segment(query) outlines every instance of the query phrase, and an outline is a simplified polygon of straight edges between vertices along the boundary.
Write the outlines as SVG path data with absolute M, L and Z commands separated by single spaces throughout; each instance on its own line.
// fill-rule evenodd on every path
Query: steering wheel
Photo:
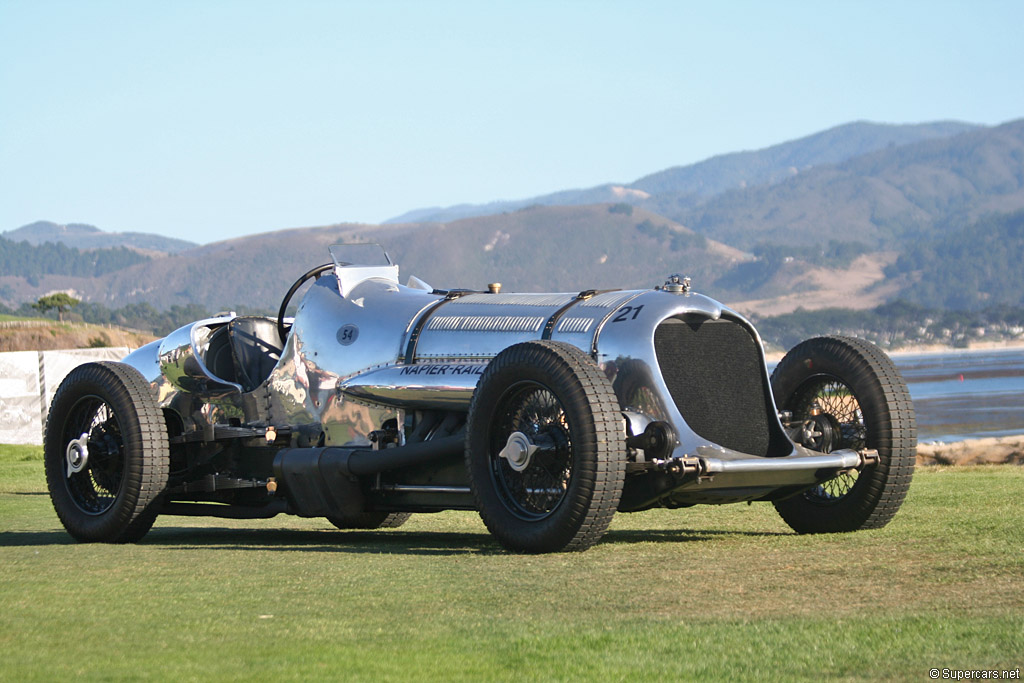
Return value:
M 312 278 L 317 278 L 324 273 L 334 268 L 334 263 L 329 263 L 314 268 L 304 274 L 293 284 L 284 297 L 280 306 L 277 318 L 277 327 L 282 344 L 286 341 L 290 326 L 286 326 L 284 321 L 286 309 L 296 291 L 308 280 Z

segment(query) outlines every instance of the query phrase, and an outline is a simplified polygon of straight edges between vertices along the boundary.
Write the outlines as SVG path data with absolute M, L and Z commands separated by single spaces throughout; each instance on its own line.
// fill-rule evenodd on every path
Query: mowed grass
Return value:
M 0 677 L 7 680 L 120 679 L 188 680 L 317 679 L 367 680 L 716 680 L 843 679 L 928 680 L 928 669 L 1014 669 L 1024 667 L 1024 469 L 1011 466 L 919 469 L 904 509 L 886 529 L 848 534 L 801 537 L 790 532 L 767 503 L 618 515 L 604 541 L 585 553 L 526 556 L 507 554 L 492 540 L 474 512 L 418 515 L 397 531 L 339 532 L 324 521 L 284 517 L 255 521 L 162 517 L 142 543 L 123 546 L 73 543 L 61 528 L 46 494 L 39 448 L 0 446 Z

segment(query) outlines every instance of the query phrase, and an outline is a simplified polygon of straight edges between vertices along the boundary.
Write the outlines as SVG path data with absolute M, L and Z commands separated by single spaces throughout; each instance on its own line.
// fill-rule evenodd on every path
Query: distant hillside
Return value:
M 793 141 L 758 150 L 721 155 L 690 166 L 676 167 L 647 176 L 631 184 L 630 188 L 652 194 L 696 195 L 710 197 L 732 189 L 779 182 L 815 166 L 835 164 L 879 150 L 903 146 L 925 140 L 948 137 L 979 128 L 973 124 L 958 122 L 941 122 L 900 125 L 879 124 L 861 121 L 843 125 Z
M 137 348 L 151 341 L 155 338 L 151 333 L 129 330 L 114 326 L 104 326 L 80 323 L 60 323 L 56 321 L 23 321 L 6 319 L 0 322 L 0 352 L 115 347 Z
M 411 272 L 438 286 L 484 287 L 488 282 L 500 281 L 511 291 L 568 291 L 593 288 L 653 287 L 662 283 L 668 274 L 684 271 L 705 287 L 721 272 L 751 257 L 728 246 L 709 240 L 657 215 L 621 204 L 577 207 L 534 207 L 507 214 L 475 218 L 411 230 L 395 242 L 390 251 Z
M 0 272 L 6 275 L 36 276 L 51 273 L 62 273 L 90 277 L 95 277 L 129 266 L 149 261 L 149 257 L 124 247 L 97 249 L 88 251 L 66 246 L 61 243 L 45 243 L 38 245 L 13 241 L 0 236 Z
M 286 289 L 297 277 L 314 266 L 330 261 L 329 244 L 351 240 L 358 232 L 372 232 L 373 228 L 347 224 L 323 228 L 296 229 L 255 235 L 204 245 L 156 260 L 144 267 L 131 268 L 111 274 L 91 284 L 89 300 L 111 307 L 119 307 L 129 303 L 146 302 L 163 309 L 175 304 L 198 304 L 212 311 L 227 310 L 237 306 L 255 307 L 274 312 Z
M 837 163 L 887 147 L 896 147 L 928 139 L 948 137 L 977 128 L 976 125 L 958 122 L 941 122 L 905 125 L 889 125 L 864 122 L 855 122 L 799 139 L 756 151 L 740 152 L 718 156 L 692 165 L 675 167 L 646 176 L 630 184 L 620 185 L 608 184 L 586 189 L 564 191 L 520 200 L 417 209 L 391 219 L 385 223 L 418 222 L 442 222 L 477 216 L 491 215 L 535 205 L 584 205 L 609 202 L 625 202 L 642 206 L 654 212 L 669 215 L 683 208 L 690 208 L 715 195 L 733 189 L 778 182 L 814 166 Z
M 175 253 L 197 246 L 193 242 L 152 234 L 135 232 L 113 233 L 105 232 L 94 226 L 83 224 L 73 224 L 62 225 L 47 221 L 40 221 L 0 234 L 3 237 L 13 241 L 26 241 L 30 244 L 58 243 L 81 249 L 93 249 L 123 247 L 152 252 Z
M 692 276 L 696 289 L 752 313 L 773 314 L 833 307 L 867 309 L 903 298 L 925 306 L 967 308 L 1022 304 L 1024 205 L 1024 119 L 989 128 L 944 123 L 905 127 L 852 124 L 762 151 L 717 157 L 703 164 L 651 175 L 630 186 L 609 186 L 547 196 L 568 205 L 533 205 L 470 218 L 379 225 L 348 224 L 274 232 L 205 245 L 91 276 L 87 268 L 10 269 L 0 272 L 0 301 L 16 306 L 53 290 L 73 290 L 86 300 L 112 309 L 147 304 L 162 310 L 189 305 L 212 311 L 236 308 L 273 312 L 290 283 L 309 268 L 329 261 L 328 245 L 348 241 L 380 241 L 402 268 L 403 280 L 413 274 L 438 287 L 484 288 L 489 282 L 502 282 L 507 291 L 569 291 L 582 289 L 651 287 L 677 271 Z M 124 318 L 152 319 L 152 311 Z M 578 205 L 586 197 L 604 202 Z M 95 231 L 80 225 L 76 233 Z
M 965 227 L 945 232 L 939 236 L 910 245 L 887 272 L 890 277 L 908 279 L 910 283 L 901 289 L 901 297 L 922 306 L 931 307 L 974 310 L 996 306 L 1024 306 L 1024 210 L 1011 214 L 991 215 Z
M 863 242 L 872 248 L 902 250 L 924 238 L 936 237 L 948 228 L 992 212 L 1009 212 L 1024 208 L 1024 119 L 999 126 L 873 152 L 833 166 L 818 167 L 778 184 L 727 192 L 698 207 L 671 214 L 672 218 L 709 237 L 749 250 L 760 244 L 805 246 L 826 244 L 831 240 Z
M 56 291 L 69 291 L 80 297 L 83 291 L 94 291 L 101 276 L 121 269 L 150 262 L 152 258 L 144 253 L 123 247 L 83 250 L 57 243 L 47 243 L 32 245 L 26 242 L 13 242 L 0 237 L 0 304 L 16 306 L 27 301 L 34 301 L 43 295 Z
M 466 218 L 487 216 L 512 212 L 535 206 L 576 206 L 618 202 L 637 203 L 648 198 L 648 194 L 622 185 L 607 184 L 583 190 L 567 190 L 522 200 L 498 201 L 482 204 L 464 204 L 448 207 L 436 207 L 413 210 L 395 218 L 387 220 L 384 224 L 438 222 L 449 222 Z
M 439 224 L 378 226 L 350 224 L 275 232 L 211 244 L 107 275 L 92 282 L 76 282 L 88 299 L 112 308 L 145 301 L 162 308 L 188 301 L 214 310 L 245 306 L 274 312 L 289 284 L 310 267 L 329 261 L 329 244 L 356 240 L 381 242 L 401 267 L 403 280 L 413 274 L 438 287 L 484 288 L 488 283 L 499 281 L 510 291 L 549 291 L 617 287 L 646 287 L 661 284 L 668 274 L 683 271 L 705 286 L 749 255 L 695 234 L 654 214 L 623 205 L 601 205 L 585 207 L 537 207 L 509 214 Z

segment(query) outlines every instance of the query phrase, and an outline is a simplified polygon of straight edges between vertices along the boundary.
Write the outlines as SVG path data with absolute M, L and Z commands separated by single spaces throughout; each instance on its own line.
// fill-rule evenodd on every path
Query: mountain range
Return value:
M 137 232 L 105 232 L 95 226 L 75 223 L 59 224 L 48 221 L 39 221 L 0 234 L 0 237 L 16 242 L 23 241 L 33 245 L 48 243 L 61 243 L 67 246 L 82 249 L 92 249 L 126 247 L 142 252 L 175 253 L 198 246 L 193 242 L 154 234 Z
M 406 275 L 414 274 L 436 286 L 480 288 L 499 280 L 507 290 L 550 291 L 659 285 L 670 272 L 690 274 L 696 289 L 749 311 L 779 312 L 828 306 L 869 307 L 900 297 L 935 306 L 943 289 L 925 285 L 945 268 L 971 267 L 972 273 L 958 273 L 978 291 L 978 296 L 943 298 L 941 305 L 976 307 L 991 302 L 1024 304 L 1024 275 L 1018 265 L 1024 258 L 1021 229 L 1024 206 L 1024 119 L 993 127 L 950 122 L 895 126 L 857 122 L 762 150 L 723 155 L 690 166 L 667 169 L 624 185 L 610 184 L 516 201 L 412 211 L 382 225 L 345 224 L 271 232 L 197 247 L 169 243 L 160 248 L 131 243 L 152 258 L 96 277 L 58 272 L 31 278 L 0 274 L 0 300 L 11 305 L 57 289 L 72 289 L 85 299 L 113 307 L 144 301 L 162 308 L 186 302 L 217 310 L 239 307 L 272 311 L 292 280 L 312 266 L 328 260 L 327 245 L 351 239 L 383 243 Z M 61 240 L 71 234 L 94 240 L 109 233 L 66 227 L 61 232 L 37 223 L 2 235 L 6 239 Z M 999 259 L 984 259 L 993 242 L 977 238 L 996 233 L 1004 252 Z M 940 248 L 946 239 L 956 239 L 957 249 Z
M 645 176 L 629 184 L 605 184 L 586 189 L 568 190 L 520 200 L 417 209 L 388 220 L 384 223 L 421 222 L 443 222 L 516 210 L 535 205 L 582 205 L 609 202 L 624 202 L 645 207 L 668 216 L 682 207 L 692 207 L 711 197 L 730 190 L 779 182 L 812 167 L 836 163 L 877 150 L 937 138 L 943 138 L 979 128 L 975 125 L 959 122 L 940 122 L 911 125 L 891 125 L 863 122 L 855 122 L 760 150 L 725 154 L 691 165 L 674 167 Z

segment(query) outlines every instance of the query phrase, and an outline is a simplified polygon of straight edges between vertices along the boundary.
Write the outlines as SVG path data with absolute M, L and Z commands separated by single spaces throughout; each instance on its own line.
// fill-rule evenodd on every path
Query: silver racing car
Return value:
M 674 274 L 652 289 L 505 294 L 497 283 L 478 290 L 436 289 L 415 278 L 400 285 L 397 266 L 378 247 L 375 257 L 350 256 L 374 247 L 332 248 L 333 262 L 305 273 L 287 293 L 277 318 L 227 315 L 196 321 L 130 354 L 120 362 L 87 363 L 70 372 L 53 398 L 45 431 L 45 469 L 54 509 L 70 535 L 81 541 L 130 542 L 142 538 L 160 514 L 264 519 L 282 513 L 325 518 L 341 529 L 397 527 L 412 514 L 454 509 L 477 510 L 491 533 L 509 550 L 534 553 L 586 549 L 601 539 L 615 512 L 769 500 L 793 529 L 802 533 L 849 531 L 884 526 L 900 507 L 912 477 L 916 444 L 915 413 L 905 384 L 889 358 L 872 344 L 853 338 L 819 337 L 796 345 L 769 376 L 759 335 L 742 315 L 691 289 L 689 279 Z M 311 279 L 293 317 L 285 317 L 296 292 Z

